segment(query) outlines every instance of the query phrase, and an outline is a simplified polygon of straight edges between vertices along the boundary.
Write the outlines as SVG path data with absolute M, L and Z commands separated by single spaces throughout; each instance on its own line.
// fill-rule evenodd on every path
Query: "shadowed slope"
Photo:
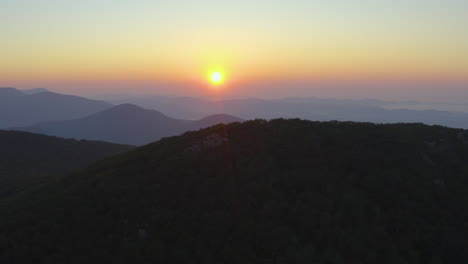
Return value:
M 84 141 L 79 141 L 47 136 L 15 131 L 4 131 L 0 130 L 0 198 L 9 195 L 15 194 L 19 191 L 35 185 L 42 182 L 46 182 L 55 176 L 84 167 L 95 161 L 115 155 L 132 149 L 133 147 L 125 145 L 120 145 L 102 142 Z

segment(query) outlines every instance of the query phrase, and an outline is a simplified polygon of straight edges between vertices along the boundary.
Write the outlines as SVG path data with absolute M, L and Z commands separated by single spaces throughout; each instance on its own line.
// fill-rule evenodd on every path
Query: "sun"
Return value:
M 212 83 L 216 85 L 218 85 L 222 83 L 224 79 L 223 74 L 221 72 L 217 71 L 213 72 L 212 71 L 210 78 Z

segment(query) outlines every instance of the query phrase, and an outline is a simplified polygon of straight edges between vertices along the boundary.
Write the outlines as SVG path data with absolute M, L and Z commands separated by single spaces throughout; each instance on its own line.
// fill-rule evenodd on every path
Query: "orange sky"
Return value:
M 212 69 L 221 69 L 225 74 L 227 89 L 234 94 L 233 89 L 238 89 L 240 95 L 268 96 L 268 89 L 242 94 L 246 89 L 238 85 L 278 82 L 307 82 L 347 80 L 351 82 L 377 80 L 441 80 L 450 82 L 468 79 L 468 6 L 465 1 L 453 0 L 340 1 L 332 0 L 326 3 L 312 0 L 308 1 L 214 1 L 210 0 L 192 1 L 131 1 L 87 0 L 70 2 L 21 0 L 1 2 L 0 14 L 6 23 L 0 23 L 0 32 L 3 37 L 0 43 L 0 86 L 40 87 L 44 86 L 79 92 L 119 92 L 126 91 L 187 94 L 205 93 L 210 89 L 206 74 Z M 163 89 L 161 84 L 177 88 Z M 320 96 L 311 88 L 310 95 Z

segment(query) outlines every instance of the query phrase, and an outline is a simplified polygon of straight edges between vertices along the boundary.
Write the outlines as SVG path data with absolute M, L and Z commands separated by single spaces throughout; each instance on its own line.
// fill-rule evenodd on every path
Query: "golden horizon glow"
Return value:
M 186 93 L 204 91 L 239 91 L 238 84 L 281 81 L 350 80 L 444 80 L 468 80 L 468 35 L 466 31 L 468 4 L 460 0 L 429 1 L 409 0 L 356 1 L 268 1 L 263 9 L 252 8 L 252 2 L 247 0 L 227 1 L 188 1 L 186 6 L 175 1 L 143 0 L 137 5 L 130 1 L 76 1 L 71 4 L 67 1 L 42 0 L 8 1 L 0 5 L 0 13 L 7 23 L 0 23 L 0 32 L 6 41 L 1 42 L 0 86 L 29 82 L 33 85 L 60 81 L 65 84 L 85 81 L 94 82 L 97 90 L 104 81 L 124 83 L 130 81 L 145 83 L 187 83 Z M 254 93 L 269 93 L 268 88 Z M 212 77 L 214 72 L 219 72 L 221 76 Z

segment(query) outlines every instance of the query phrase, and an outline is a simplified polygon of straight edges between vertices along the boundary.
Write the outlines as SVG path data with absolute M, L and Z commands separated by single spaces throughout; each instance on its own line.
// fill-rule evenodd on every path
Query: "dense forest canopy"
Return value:
M 0 260 L 5 263 L 328 263 L 389 263 L 465 263 L 468 259 L 468 228 L 468 131 L 418 124 L 379 125 L 367 123 L 337 122 L 318 122 L 278 119 L 270 121 L 259 120 L 217 126 L 162 140 L 96 163 L 88 168 L 71 174 L 10 202 L 3 202 L 0 220 Z

